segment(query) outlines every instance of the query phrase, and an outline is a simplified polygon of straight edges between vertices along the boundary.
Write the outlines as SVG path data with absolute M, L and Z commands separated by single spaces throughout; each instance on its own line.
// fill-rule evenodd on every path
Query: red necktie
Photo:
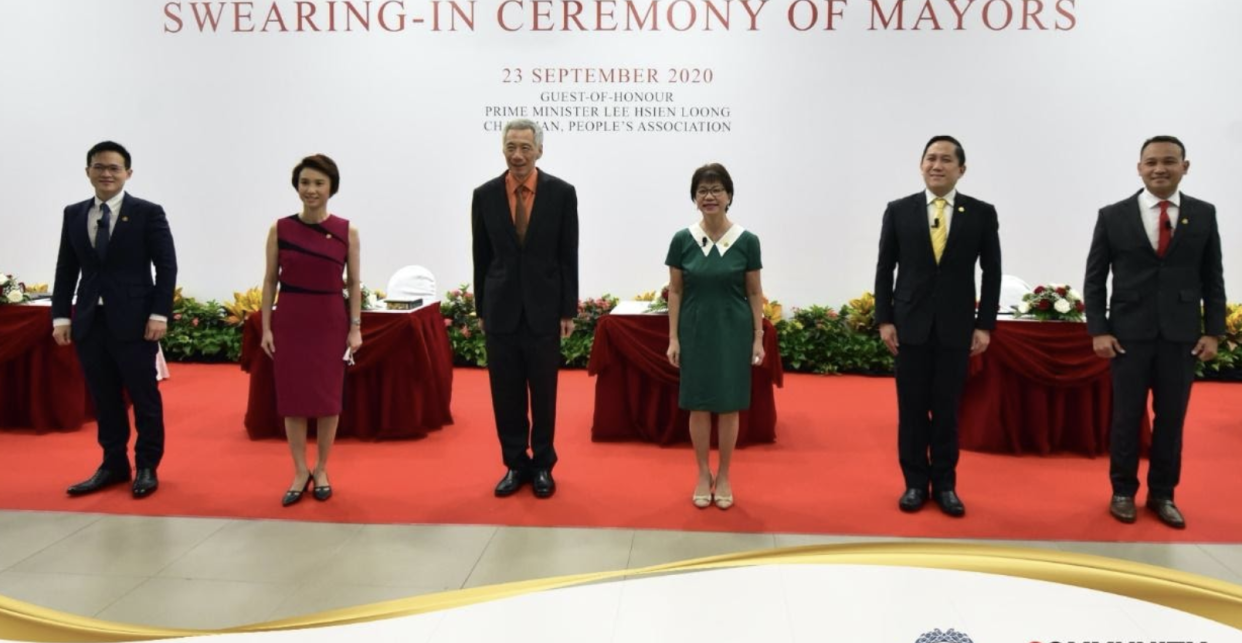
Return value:
M 524 194 L 524 186 L 519 185 L 515 192 L 515 214 L 514 221 L 517 235 L 520 246 L 524 246 L 525 238 L 529 222 L 529 216 L 526 205 L 523 200 Z
M 1168 208 L 1171 202 L 1163 200 L 1159 202 L 1160 208 L 1160 213 L 1158 225 L 1158 235 L 1157 254 L 1160 258 L 1164 257 L 1171 241 L 1172 233 L 1172 227 L 1168 212 Z

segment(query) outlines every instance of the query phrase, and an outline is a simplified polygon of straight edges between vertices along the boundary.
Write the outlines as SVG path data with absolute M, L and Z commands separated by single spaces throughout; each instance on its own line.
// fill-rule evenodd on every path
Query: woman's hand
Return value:
M 679 368 L 680 352 L 679 339 L 670 339 L 669 346 L 666 353 L 670 363 L 672 366 Z
M 762 334 L 756 334 L 752 347 L 752 366 L 757 366 L 763 363 L 765 357 L 765 353 Z
M 261 346 L 265 353 L 270 357 L 274 357 L 275 350 L 273 332 L 269 329 L 264 329 L 262 335 Z
M 356 353 L 363 344 L 361 332 L 360 328 L 356 326 L 352 326 L 347 338 L 347 345 L 351 352 Z

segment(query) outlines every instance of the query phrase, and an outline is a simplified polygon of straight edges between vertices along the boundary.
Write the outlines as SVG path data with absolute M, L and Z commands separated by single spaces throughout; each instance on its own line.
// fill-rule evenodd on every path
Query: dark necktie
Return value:
M 526 206 L 523 199 L 524 186 L 519 185 L 515 192 L 516 201 L 514 222 L 520 247 L 524 246 L 525 238 L 529 222 L 529 217 Z
M 1172 227 L 1168 212 L 1170 201 L 1164 200 L 1159 202 L 1160 212 L 1158 226 L 1158 235 L 1157 254 L 1160 258 L 1164 257 L 1170 244 L 1172 235 Z
M 107 203 L 102 203 L 100 206 L 101 217 L 98 223 L 95 246 L 97 253 L 101 260 L 106 260 L 107 251 L 110 238 L 110 229 L 111 211 Z

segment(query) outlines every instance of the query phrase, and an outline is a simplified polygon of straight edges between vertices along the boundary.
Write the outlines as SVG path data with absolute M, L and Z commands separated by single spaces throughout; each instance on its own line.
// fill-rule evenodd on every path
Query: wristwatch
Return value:
M 359 318 L 352 318 L 350 321 L 351 325 L 356 326 L 360 326 L 361 324 L 361 319 Z

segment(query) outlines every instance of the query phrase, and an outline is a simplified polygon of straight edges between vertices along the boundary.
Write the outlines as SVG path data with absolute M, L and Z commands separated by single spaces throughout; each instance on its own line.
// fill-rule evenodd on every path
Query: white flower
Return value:
M 1065 314 L 1069 313 L 1072 309 L 1072 305 L 1068 300 L 1064 299 L 1057 299 L 1053 306 L 1056 311 L 1060 313 Z
M 23 294 L 20 290 L 15 288 L 8 293 L 7 298 L 9 302 L 14 304 L 22 302 L 23 298 Z
M 1030 312 L 1031 308 L 1030 304 L 1026 301 L 1022 301 L 1018 306 L 1018 312 L 1021 314 L 1027 314 Z
M 5 285 L 8 281 L 9 280 L 8 276 L 4 273 L 0 273 L 0 286 L 1 286 Z

